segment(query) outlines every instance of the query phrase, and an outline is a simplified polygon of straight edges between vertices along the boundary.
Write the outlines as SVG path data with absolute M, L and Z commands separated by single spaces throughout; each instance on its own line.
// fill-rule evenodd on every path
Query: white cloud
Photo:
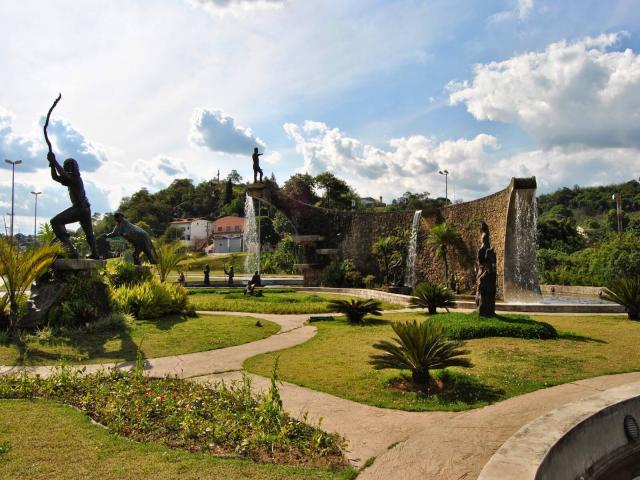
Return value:
M 14 130 L 15 116 L 0 105 L 0 157 L 15 160 L 21 159 L 24 163 L 18 168 L 28 173 L 47 166 L 46 153 L 46 144 L 41 130 L 27 134 L 16 134 Z M 52 119 L 49 124 L 48 133 L 53 149 L 59 161 L 70 157 L 77 160 L 82 171 L 93 171 L 106 161 L 107 157 L 104 147 L 89 140 L 66 120 Z M 11 168 L 8 164 L 2 162 L 1 168 Z M 40 126 L 44 125 L 44 116 L 40 120 Z
M 197 109 L 192 118 L 191 129 L 189 137 L 190 142 L 195 145 L 205 147 L 211 150 L 225 153 L 250 155 L 253 150 L 256 146 L 264 148 L 265 144 L 259 138 L 255 137 L 251 129 L 236 124 L 234 118 L 226 115 L 220 110 Z
M 518 18 L 522 20 L 529 16 L 533 9 L 534 5 L 534 0 L 518 0 L 517 9 Z
M 348 180 L 363 195 L 377 196 L 381 194 L 388 198 L 397 196 L 408 190 L 420 192 L 428 191 L 437 196 L 443 195 L 443 182 L 437 171 L 445 167 L 455 176 L 460 193 L 470 198 L 488 191 L 501 183 L 488 173 L 491 163 L 495 161 L 490 154 L 500 148 L 494 136 L 482 134 L 470 139 L 447 140 L 441 142 L 421 135 L 392 139 L 388 149 L 380 149 L 370 145 L 363 144 L 358 140 L 347 136 L 337 128 L 330 128 L 322 122 L 307 121 L 301 126 L 290 123 L 284 125 L 285 131 L 296 144 L 296 151 L 304 157 L 303 171 L 313 174 L 329 171 Z
M 548 192 L 567 185 L 598 185 L 627 181 L 631 172 L 637 172 L 640 148 L 605 148 L 557 147 L 527 151 L 511 155 L 501 155 L 500 146 L 495 137 L 484 134 L 468 139 L 438 141 L 421 135 L 392 139 L 387 149 L 379 149 L 347 136 L 337 128 L 329 128 L 325 123 L 308 121 L 301 126 L 289 123 L 284 125 L 285 131 L 296 144 L 296 151 L 304 157 L 303 171 L 313 174 L 329 171 L 345 179 L 364 196 L 383 196 L 389 200 L 407 191 L 419 192 L 428 191 L 434 196 L 444 196 L 444 181 L 437 171 L 446 168 L 449 172 L 449 196 L 460 199 L 471 200 L 505 188 L 512 177 L 536 176 L 540 192 Z
M 580 144 L 595 147 L 623 147 L 640 145 L 640 57 L 631 50 L 611 51 L 620 38 L 620 34 L 608 34 L 595 37 L 588 37 L 573 43 L 563 41 L 551 44 L 542 52 L 525 53 L 500 62 L 476 65 L 472 82 L 449 83 L 451 105 L 464 103 L 471 114 L 478 120 L 491 120 L 517 124 L 545 146 Z
M 188 0 L 191 5 L 202 8 L 209 13 L 218 15 L 222 13 L 229 12 L 237 13 L 240 12 L 266 8 L 279 8 L 283 6 L 285 2 L 284 0 Z

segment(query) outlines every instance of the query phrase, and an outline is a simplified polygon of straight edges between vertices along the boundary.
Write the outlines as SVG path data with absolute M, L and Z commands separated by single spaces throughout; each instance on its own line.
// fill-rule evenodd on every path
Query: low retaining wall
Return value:
M 323 293 L 334 293 L 338 294 L 349 295 L 380 300 L 403 305 L 408 305 L 411 297 L 407 295 L 397 294 L 375 290 L 364 289 L 346 288 L 316 287 L 292 287 L 297 290 L 302 291 L 307 291 Z
M 580 286 L 551 285 L 541 285 L 541 290 L 543 294 L 575 295 L 594 296 L 599 296 L 604 289 L 604 287 Z
M 544 480 L 567 479 L 600 480 L 611 478 L 610 473 L 616 469 L 615 462 L 627 460 L 640 452 L 640 441 L 632 441 L 625 432 L 624 422 L 627 415 L 631 415 L 640 423 L 640 381 L 607 390 L 577 402 L 570 403 L 539 417 L 523 427 L 503 444 L 481 471 L 478 480 Z

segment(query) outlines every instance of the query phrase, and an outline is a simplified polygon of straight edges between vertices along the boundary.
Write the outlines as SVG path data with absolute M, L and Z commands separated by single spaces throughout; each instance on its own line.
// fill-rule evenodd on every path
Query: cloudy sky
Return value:
M 69 204 L 65 189 L 50 180 L 42 131 L 43 117 L 59 91 L 63 96 L 48 127 L 59 160 L 71 156 L 79 161 L 94 213 L 112 211 L 122 198 L 143 187 L 155 192 L 177 178 L 209 179 L 236 169 L 247 179 L 251 176 L 251 151 L 255 145 L 264 151 L 263 168 L 281 181 L 302 170 L 314 174 L 328 170 L 348 180 L 362 196 L 382 196 L 388 200 L 408 190 L 443 196 L 444 184 L 439 168 L 450 171 L 450 194 L 466 201 L 505 187 L 511 176 L 537 175 L 542 192 L 573 184 L 590 185 L 628 180 L 640 176 L 640 9 L 637 1 L 482 0 L 112 0 L 104 3 L 93 0 L 0 1 L 0 28 L 4 35 L 0 58 L 0 156 L 24 161 L 16 170 L 16 230 L 26 233 L 33 231 L 33 190 L 40 191 L 39 221 L 46 220 Z M 11 170 L 0 163 L 0 207 L 10 212 Z

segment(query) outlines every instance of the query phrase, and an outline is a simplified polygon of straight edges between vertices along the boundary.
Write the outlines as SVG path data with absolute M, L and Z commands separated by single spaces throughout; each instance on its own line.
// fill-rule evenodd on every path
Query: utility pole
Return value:
M 617 230 L 619 234 L 623 233 L 622 210 L 621 194 L 618 192 L 613 195 L 613 199 L 617 200 L 616 201 L 617 226 Z
M 12 165 L 12 187 L 11 208 L 11 212 L 10 233 L 10 237 L 13 241 L 14 227 L 14 196 L 15 174 L 15 166 L 21 164 L 23 160 L 10 161 L 12 160 L 5 159 L 5 162 Z
M 41 190 L 37 192 L 31 191 L 30 193 L 34 195 L 35 199 L 34 216 L 34 237 L 33 244 L 36 245 L 37 241 L 37 213 L 38 195 L 42 194 Z
M 447 201 L 448 203 L 448 176 L 449 172 L 446 170 L 440 170 L 439 173 L 440 174 L 445 176 L 445 198 Z

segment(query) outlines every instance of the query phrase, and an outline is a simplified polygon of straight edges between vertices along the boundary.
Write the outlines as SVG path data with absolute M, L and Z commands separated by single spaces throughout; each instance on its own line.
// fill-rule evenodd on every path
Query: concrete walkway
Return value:
M 369 458 L 376 457 L 375 463 L 363 471 L 358 478 L 363 480 L 422 479 L 444 480 L 475 479 L 484 465 L 500 446 L 522 426 L 537 417 L 564 404 L 584 398 L 596 392 L 631 382 L 640 381 L 640 372 L 605 376 L 565 384 L 516 397 L 479 409 L 462 412 L 410 412 L 372 407 L 285 382 L 280 384 L 280 393 L 286 410 L 300 419 L 306 412 L 308 421 L 315 422 L 322 421 L 322 429 L 340 434 L 348 440 L 347 456 L 354 466 L 362 467 Z M 144 373 L 150 376 L 174 375 L 200 382 L 240 379 L 243 360 L 259 354 L 287 348 L 306 342 L 316 334 L 316 327 L 305 324 L 310 315 L 281 315 L 223 312 L 198 312 L 202 314 L 247 316 L 273 321 L 281 326 L 280 333 L 258 341 L 217 350 L 146 360 Z M 49 375 L 54 367 L 0 367 L 0 374 L 25 370 L 42 375 Z M 87 372 L 108 368 L 131 369 L 132 361 L 119 364 L 86 365 Z M 262 390 L 268 387 L 269 379 L 251 374 L 255 390 Z

